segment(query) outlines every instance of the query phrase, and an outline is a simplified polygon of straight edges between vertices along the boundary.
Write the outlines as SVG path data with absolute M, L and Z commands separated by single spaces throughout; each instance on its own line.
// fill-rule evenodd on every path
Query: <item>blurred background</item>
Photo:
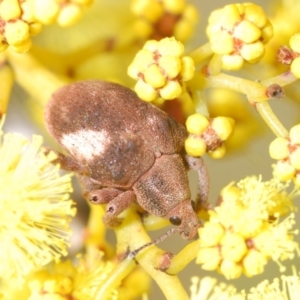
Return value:
M 241 148 L 231 150 L 221 160 L 214 160 L 205 155 L 204 159 L 209 171 L 210 181 L 210 193 L 209 198 L 211 203 L 215 203 L 222 188 L 232 181 L 238 181 L 249 175 L 262 175 L 263 180 L 269 180 L 272 176 L 271 165 L 273 161 L 269 156 L 268 149 L 270 142 L 274 139 L 274 135 L 265 125 L 257 114 L 254 108 L 249 105 L 249 110 L 258 125 L 257 135 L 252 136 Z M 38 127 L 31 117 L 27 93 L 19 86 L 15 84 L 4 127 L 4 132 L 20 132 L 30 139 L 33 134 L 42 134 L 45 138 L 45 145 L 56 147 L 44 128 Z M 240 3 L 236 1 L 212 0 L 209 1 L 190 0 L 189 2 L 198 7 L 200 16 L 194 35 L 187 44 L 186 51 L 187 52 L 202 44 L 207 42 L 205 31 L 209 14 L 215 9 L 231 3 Z M 279 100 L 271 100 L 271 106 L 277 116 L 288 129 L 299 122 L 299 104 L 296 99 L 283 98 Z M 78 215 L 73 223 L 73 251 L 77 252 L 81 247 L 82 234 L 88 215 L 88 207 L 81 195 L 75 178 L 73 199 L 78 203 Z M 250 279 L 243 276 L 239 279 L 229 282 L 240 290 L 249 288 L 256 285 L 266 278 L 272 279 L 280 275 L 278 266 L 274 262 L 269 262 L 263 274 Z M 206 272 L 193 262 L 178 275 L 187 288 L 191 285 L 190 277 L 195 276 L 202 277 L 206 275 L 218 278 L 221 282 L 226 282 L 225 278 L 214 272 Z M 54 29 L 49 26 L 39 35 L 33 39 L 33 43 L 40 46 L 45 43 L 45 36 L 49 41 L 49 35 L 53 39 L 52 44 L 58 47 L 60 42 L 65 43 L 72 28 L 60 29 L 63 33 L 59 39 L 54 25 Z M 178 234 L 170 237 L 158 246 L 175 254 L 186 244 Z M 239 73 L 241 77 L 250 78 L 255 81 L 265 79 L 264 72 L 259 72 L 256 66 L 251 66 Z M 272 13 L 276 5 L 276 1 L 251 1 L 264 7 L 267 13 Z M 189 175 L 191 188 L 195 197 L 197 186 L 197 175 L 190 171 Z M 150 295 L 149 299 L 163 299 L 161 293 L 154 282 L 153 289 Z M 117 9 L 119 4 L 129 1 L 117 0 L 101 0 L 101 2 L 108 2 Z M 153 238 L 161 235 L 166 229 L 150 233 Z M 108 230 L 108 238 L 113 245 L 114 241 L 113 232 Z M 101 30 L 105 31 L 109 28 L 94 28 L 96 34 Z M 286 262 L 289 267 L 294 262 Z M 80 26 L 80 22 L 85 22 L 81 21 L 74 26 Z M 87 34 L 92 35 L 93 31 Z

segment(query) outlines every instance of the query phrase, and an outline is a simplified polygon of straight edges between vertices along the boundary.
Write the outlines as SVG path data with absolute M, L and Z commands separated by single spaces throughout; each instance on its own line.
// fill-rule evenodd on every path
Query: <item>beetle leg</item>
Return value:
M 120 213 L 126 209 L 136 198 L 135 194 L 132 190 L 127 191 L 123 191 L 115 188 L 101 187 L 101 185 L 96 183 L 92 181 L 90 177 L 78 175 L 78 179 L 82 187 L 83 191 L 83 195 L 85 199 L 94 204 L 104 204 L 108 203 L 106 209 L 106 214 L 104 218 L 104 221 L 108 227 L 113 227 L 119 224 L 121 222 L 117 217 Z
M 81 186 L 82 190 L 82 194 L 85 199 L 93 204 L 104 204 L 108 203 L 118 196 L 119 194 L 123 193 L 123 191 L 115 188 L 102 187 L 99 183 L 95 183 L 90 177 L 82 175 L 77 175 L 77 177 Z
M 109 202 L 106 208 L 106 214 L 104 218 L 104 221 L 108 227 L 113 227 L 120 223 L 120 220 L 116 217 L 127 208 L 129 207 L 132 202 L 136 199 L 135 194 L 134 192 L 129 190 L 122 193 Z
M 186 154 L 184 157 L 185 162 L 186 162 L 189 169 L 196 170 L 198 174 L 199 194 L 199 198 L 197 202 L 196 200 L 196 211 L 200 208 L 207 208 L 209 205 L 208 201 L 209 185 L 209 178 L 208 171 L 201 157 L 193 157 Z
M 50 151 L 54 152 L 57 156 L 57 158 L 52 161 L 52 163 L 57 164 L 59 164 L 61 169 L 68 171 L 71 171 L 76 172 L 82 174 L 86 173 L 86 167 L 79 162 L 73 158 L 69 156 L 67 156 L 55 150 L 49 149 L 51 148 L 46 148 L 45 152 L 46 154 L 50 152 Z
M 113 188 L 103 188 L 101 189 L 95 190 L 88 192 L 83 193 L 83 195 L 85 198 L 86 199 L 93 204 L 104 204 L 108 203 L 114 199 L 119 195 L 123 193 L 123 191 Z

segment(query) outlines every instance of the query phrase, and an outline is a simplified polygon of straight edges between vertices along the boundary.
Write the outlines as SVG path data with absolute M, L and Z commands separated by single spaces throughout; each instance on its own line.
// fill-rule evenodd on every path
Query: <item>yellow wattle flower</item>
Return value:
M 195 276 L 191 278 L 192 284 L 190 287 L 191 295 L 190 300 L 211 300 L 215 299 L 234 300 L 246 300 L 243 294 L 237 292 L 236 288 L 232 285 L 222 284 L 217 283 L 217 279 L 207 276 L 201 279 Z
M 291 70 L 291 71 L 295 77 L 300 78 L 300 59 L 299 54 L 300 56 L 300 33 L 295 33 L 297 34 L 292 35 L 289 41 L 289 43 L 295 57 L 294 57 L 292 62 L 290 66 Z
M 1 210 L 0 227 L 0 277 L 21 282 L 24 276 L 36 268 L 67 255 L 67 250 L 71 233 L 69 224 L 76 211 L 73 201 L 69 199 L 69 194 L 72 190 L 71 183 L 71 174 L 59 175 L 59 166 L 55 166 L 50 162 L 57 156 L 52 152 L 46 154 L 42 146 L 43 140 L 41 136 L 33 136 L 31 142 L 19 134 L 8 133 L 3 136 L 0 149 L 0 206 Z
M 254 3 L 244 3 L 230 4 L 223 7 L 212 12 L 209 18 L 206 32 L 210 42 L 212 51 L 216 54 L 221 55 L 222 65 L 223 68 L 229 70 L 238 70 L 242 68 L 244 61 L 254 63 L 262 58 L 265 52 L 264 44 L 268 42 L 273 35 L 273 28 L 262 8 Z
M 0 35 L 0 51 L 4 51 L 8 46 L 12 49 L 17 52 L 26 52 L 31 46 L 31 37 L 39 33 L 42 28 L 41 24 L 34 16 L 32 10 L 32 0 L 26 0 L 21 2 L 16 0 L 3 0 L 0 4 L 0 15 L 1 27 L 2 29 Z
M 161 98 L 164 100 L 171 100 L 179 97 L 185 92 L 185 82 L 193 78 L 195 69 L 193 61 L 189 56 L 183 56 L 184 52 L 184 45 L 173 37 L 171 38 L 165 38 L 159 41 L 151 40 L 144 45 L 143 49 L 139 51 L 133 61 L 128 68 L 128 75 L 137 81 L 135 87 L 135 91 L 142 100 L 151 101 Z
M 69 1 L 65 0 L 33 0 L 33 13 L 36 19 L 43 24 L 47 25 L 56 22 L 61 26 L 64 27 L 72 25 L 79 20 L 82 16 L 83 12 L 94 0 L 73 0 Z
M 72 25 L 78 21 L 82 16 L 85 9 L 91 4 L 93 0 L 57 0 L 25 0 L 21 1 L 13 0 L 2 0 L 0 3 L 0 20 L 1 24 L 0 43 L 0 52 L 5 50 L 8 47 L 17 52 L 26 52 L 32 47 L 31 37 L 37 35 L 42 29 L 42 25 L 48 25 L 52 23 L 57 22 L 60 26 L 64 27 Z
M 195 26 L 198 21 L 198 11 L 193 5 L 184 0 L 140 0 L 131 0 L 131 11 L 137 18 L 134 23 L 134 29 L 138 37 L 145 39 L 153 39 L 159 40 L 163 38 L 173 36 L 182 42 L 186 41 L 192 36 Z
M 189 135 L 185 142 L 185 150 L 189 155 L 197 157 L 201 156 L 207 152 L 212 157 L 216 159 L 223 157 L 225 154 L 226 150 L 223 142 L 226 141 L 231 134 L 233 130 L 234 124 L 234 120 L 231 118 L 219 116 L 215 118 L 208 119 L 203 115 L 199 113 L 196 113 L 189 116 L 186 121 L 186 125 Z
M 234 300 L 271 300 L 275 299 L 280 300 L 298 300 L 300 291 L 300 272 L 297 273 L 293 266 L 293 275 L 283 275 L 278 278 L 273 279 L 273 281 L 265 280 L 260 283 L 256 286 L 249 289 L 249 293 L 243 290 L 239 293 L 234 286 L 223 283 L 218 283 L 215 278 L 205 277 L 201 279 L 195 276 L 191 278 L 192 283 L 190 287 L 191 295 L 190 300 L 211 300 L 215 299 Z
M 273 166 L 274 170 L 273 175 L 283 181 L 293 179 L 296 186 L 300 186 L 300 182 L 299 178 L 300 172 L 300 149 L 299 144 L 300 140 L 299 136 L 300 132 L 300 123 L 291 128 L 287 137 L 278 137 L 274 139 L 271 143 L 269 147 L 269 155 L 278 162 Z
M 83 256 L 79 256 L 72 262 L 69 260 L 55 264 L 31 275 L 28 284 L 30 291 L 30 295 L 28 300 L 38 300 L 43 299 L 64 300 L 72 299 L 83 300 L 96 299 L 98 288 L 105 283 L 105 281 L 114 268 L 115 264 L 109 261 L 105 261 L 103 257 L 103 253 L 95 248 L 90 248 L 88 253 Z M 112 300 L 116 300 L 118 299 L 116 290 L 112 290 L 110 294 Z
M 288 215 L 288 217 L 282 221 L 279 220 L 280 217 L 296 209 L 292 202 L 293 197 L 299 192 L 295 191 L 289 195 L 285 190 L 289 185 L 283 184 L 277 179 L 265 182 L 261 182 L 261 178 L 251 177 L 247 177 L 235 186 L 231 183 L 221 191 L 221 201 L 220 205 L 208 211 L 210 218 L 199 231 L 199 244 L 200 248 L 198 254 L 197 263 L 201 264 L 203 269 L 210 270 L 216 269 L 228 279 L 234 279 L 240 277 L 243 273 L 249 277 L 262 273 L 269 259 L 273 259 L 282 268 L 281 261 L 293 258 L 296 251 L 298 251 L 297 244 L 293 239 L 293 235 L 298 234 L 297 230 L 292 230 L 295 223 L 295 217 L 293 213 Z

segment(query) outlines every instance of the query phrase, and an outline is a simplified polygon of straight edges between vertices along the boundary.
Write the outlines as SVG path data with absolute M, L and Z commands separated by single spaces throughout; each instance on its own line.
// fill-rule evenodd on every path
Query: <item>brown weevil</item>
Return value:
M 58 154 L 58 161 L 63 169 L 75 171 L 83 188 L 83 196 L 89 201 L 96 204 L 107 204 L 106 210 L 105 221 L 109 226 L 114 226 L 119 222 L 117 216 L 135 200 L 145 210 L 154 215 L 168 219 L 174 225 L 178 225 L 178 230 L 184 239 L 193 239 L 196 235 L 200 223 L 192 207 L 191 198 L 187 174 L 187 169 L 194 169 L 198 171 L 201 199 L 206 200 L 208 192 L 208 182 L 206 170 L 201 159 L 190 157 L 184 153 L 183 147 L 187 134 L 185 127 L 156 107 L 139 99 L 136 94 L 129 89 L 114 83 L 95 80 L 88 80 L 64 86 L 54 93 L 46 107 L 45 118 L 47 129 L 56 141 L 69 155 Z

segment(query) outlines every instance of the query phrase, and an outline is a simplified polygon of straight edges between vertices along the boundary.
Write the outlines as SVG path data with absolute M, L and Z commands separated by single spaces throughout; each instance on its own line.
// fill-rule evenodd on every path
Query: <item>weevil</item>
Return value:
M 184 153 L 184 142 L 187 136 L 187 132 L 184 126 L 180 124 L 160 109 L 149 103 L 140 100 L 134 92 L 127 88 L 115 83 L 95 80 L 87 80 L 66 85 L 55 92 L 47 104 L 45 115 L 46 126 L 50 134 L 67 153 L 67 155 L 59 153 L 57 160 L 63 169 L 76 172 L 83 189 L 83 196 L 89 201 L 95 204 L 107 204 L 104 221 L 111 227 L 119 223 L 118 215 L 128 207 L 135 200 L 146 211 L 156 216 L 169 219 L 170 223 L 176 226 L 184 239 L 192 239 L 196 237 L 200 223 L 192 206 L 191 197 L 187 174 L 187 169 L 194 169 L 198 171 L 201 200 L 206 200 L 208 192 L 208 181 L 206 169 L 201 158 L 190 157 Z

